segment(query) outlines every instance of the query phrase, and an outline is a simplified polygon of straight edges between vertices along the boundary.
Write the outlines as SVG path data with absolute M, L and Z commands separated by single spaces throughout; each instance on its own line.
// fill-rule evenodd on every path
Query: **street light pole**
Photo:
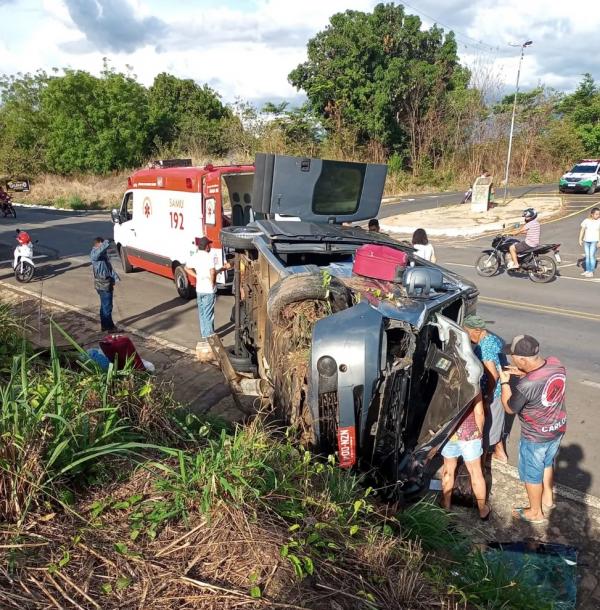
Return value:
M 504 185 L 504 193 L 503 202 L 506 203 L 509 180 L 509 174 L 512 146 L 516 109 L 517 101 L 519 89 L 519 85 L 521 66 L 524 56 L 524 49 L 532 44 L 532 41 L 527 41 L 520 45 L 510 45 L 513 46 L 521 46 L 521 51 L 518 68 L 516 84 L 516 89 L 513 104 L 511 123 L 509 138 L 507 158 Z

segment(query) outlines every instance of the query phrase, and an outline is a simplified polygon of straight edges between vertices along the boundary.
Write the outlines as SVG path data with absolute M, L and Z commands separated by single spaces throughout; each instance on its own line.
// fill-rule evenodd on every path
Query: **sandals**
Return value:
M 548 519 L 545 518 L 541 519 L 530 519 L 525 516 L 525 512 L 526 508 L 522 507 L 513 509 L 512 513 L 514 517 L 520 520 L 520 521 L 534 525 L 542 525 L 548 523 Z

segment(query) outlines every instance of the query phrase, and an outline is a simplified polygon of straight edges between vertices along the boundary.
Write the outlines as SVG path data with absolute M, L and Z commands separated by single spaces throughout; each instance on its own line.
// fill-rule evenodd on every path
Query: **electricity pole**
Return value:
M 509 45 L 512 46 L 520 47 L 521 51 L 518 68 L 516 84 L 516 89 L 513 104 L 511 123 L 509 138 L 507 158 L 504 185 L 504 193 L 503 202 L 506 203 L 509 180 L 509 174 L 514 128 L 516 110 L 519 87 L 519 83 L 521 66 L 524 56 L 524 49 L 532 45 L 532 41 L 530 40 L 520 45 Z

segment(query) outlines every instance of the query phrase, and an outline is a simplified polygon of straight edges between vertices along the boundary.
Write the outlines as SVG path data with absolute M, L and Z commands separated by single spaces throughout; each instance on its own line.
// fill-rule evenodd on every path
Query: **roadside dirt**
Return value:
M 429 235 L 474 235 L 490 230 L 501 230 L 504 223 L 508 227 L 513 224 L 523 222 L 522 215 L 522 210 L 528 207 L 535 207 L 542 222 L 558 214 L 561 210 L 562 200 L 560 196 L 540 196 L 514 199 L 505 205 L 496 205 L 487 212 L 482 213 L 472 212 L 470 204 L 463 204 L 444 206 L 390 217 L 381 222 L 381 229 L 386 232 L 401 234 L 411 234 L 418 228 L 424 228 Z

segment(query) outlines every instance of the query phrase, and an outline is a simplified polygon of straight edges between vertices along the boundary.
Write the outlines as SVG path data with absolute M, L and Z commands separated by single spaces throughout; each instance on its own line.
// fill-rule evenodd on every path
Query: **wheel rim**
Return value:
M 530 272 L 530 276 L 542 282 L 550 281 L 555 275 L 556 271 L 555 265 L 551 259 L 547 257 L 539 257 L 536 262 L 537 268 Z
M 493 254 L 486 255 L 484 254 L 477 260 L 476 267 L 479 274 L 485 276 L 490 276 L 497 272 L 498 266 L 498 262 L 496 258 Z

